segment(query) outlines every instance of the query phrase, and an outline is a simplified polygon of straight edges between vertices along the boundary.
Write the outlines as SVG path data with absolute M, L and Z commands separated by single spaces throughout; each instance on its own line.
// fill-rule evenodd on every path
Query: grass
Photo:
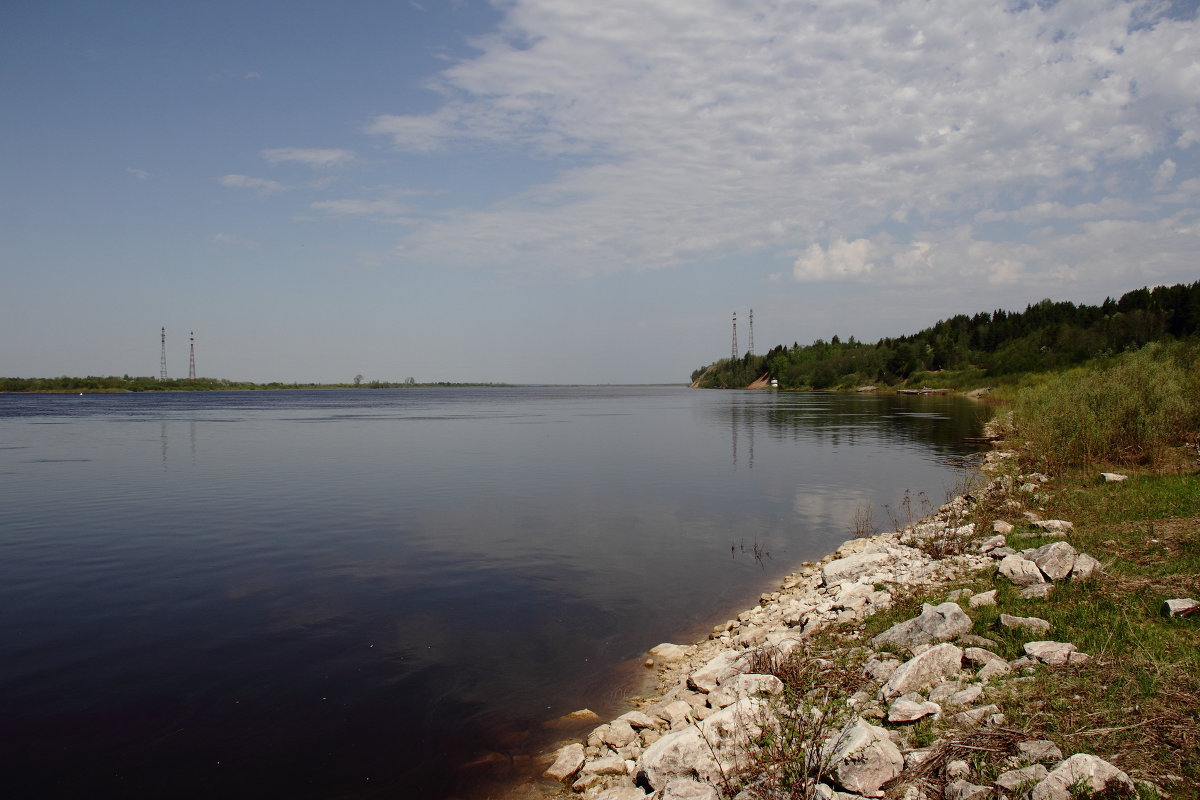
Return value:
M 1017 393 L 1014 413 L 1016 426 L 1028 443 L 1027 454 L 1048 468 L 1087 467 L 1100 463 L 1132 465 L 1155 463 L 1170 448 L 1200 430 L 1200 343 L 1156 343 L 1093 367 L 1079 368 L 1045 378 Z

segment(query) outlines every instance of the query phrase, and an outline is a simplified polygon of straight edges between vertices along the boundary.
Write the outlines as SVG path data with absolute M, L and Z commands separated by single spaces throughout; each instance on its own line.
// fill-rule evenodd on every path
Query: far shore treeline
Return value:
M 692 383 L 703 388 L 743 388 L 766 375 L 778 382 L 779 388 L 799 390 L 853 389 L 865 386 L 962 389 L 1017 381 L 1023 375 L 1059 370 L 1136 349 L 1155 341 L 1188 339 L 1200 335 L 1200 282 L 1134 290 L 1096 306 L 1044 300 L 1018 312 L 997 311 L 953 316 L 915 334 L 866 343 L 834 337 L 828 342 L 819 339 L 809 345 L 776 346 L 764 355 L 747 354 L 739 359 L 723 359 L 692 372 Z
M 282 382 L 258 383 L 208 378 L 162 380 L 154 377 L 124 375 L 101 377 L 12 378 L 0 377 L 0 392 L 38 392 L 42 393 L 61 392 L 111 392 L 182 391 L 210 391 L 219 390 L 236 391 L 357 388 L 364 389 L 440 387 L 506 386 L 502 383 L 466 383 L 444 382 L 420 383 L 411 378 L 398 382 L 374 380 L 367 382 L 358 377 L 352 383 L 288 383 Z

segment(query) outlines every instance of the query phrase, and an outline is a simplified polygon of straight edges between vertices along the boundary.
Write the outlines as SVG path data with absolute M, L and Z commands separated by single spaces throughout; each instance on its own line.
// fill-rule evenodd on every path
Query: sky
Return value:
M 677 383 L 731 351 L 731 314 L 737 313 L 739 351 L 748 349 L 751 308 L 755 351 L 837 335 L 867 341 L 912 333 L 957 313 L 1021 309 L 1044 298 L 1094 304 L 1138 287 L 1200 280 L 1200 37 L 1196 1 L 853 0 L 389 0 L 212 0 L 196 3 L 7 0 L 0 16 L 0 376 L 158 375 L 161 327 L 167 328 L 168 374 L 186 377 L 190 330 L 200 376 L 257 381 L 443 380 L 527 383 Z

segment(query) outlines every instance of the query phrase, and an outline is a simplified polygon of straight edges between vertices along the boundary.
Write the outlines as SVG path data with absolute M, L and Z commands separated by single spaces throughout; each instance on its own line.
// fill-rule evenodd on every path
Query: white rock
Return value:
M 1200 602 L 1190 598 L 1168 599 L 1162 604 L 1161 611 L 1162 615 L 1168 617 L 1175 617 L 1200 613 Z
M 923 603 L 921 615 L 897 624 L 871 639 L 872 646 L 879 647 L 888 643 L 910 648 L 920 644 L 947 641 L 971 630 L 972 624 L 970 617 L 965 614 L 957 603 L 948 602 L 935 606 Z
M 723 775 L 733 774 L 744 766 L 747 757 L 746 738 L 760 730 L 756 725 L 756 711 L 759 701 L 753 697 L 715 713 L 704 722 L 686 727 L 662 737 L 647 748 L 637 762 L 637 772 L 643 774 L 651 787 L 656 790 L 664 788 L 669 781 L 679 778 L 697 778 L 712 783 L 719 782 Z
M 1046 761 L 1056 763 L 1063 760 L 1063 755 L 1060 749 L 1050 740 L 1028 740 L 1017 744 L 1018 757 L 1022 763 L 1033 763 Z
M 1057 532 L 1061 532 L 1065 533 L 1073 530 L 1073 523 L 1062 520 L 1037 520 L 1031 522 L 1031 525 L 1044 531 Z
M 1042 572 L 1034 562 L 1030 561 L 1019 555 L 1008 555 L 1000 561 L 998 570 L 1013 583 L 1020 586 L 1026 586 L 1034 584 L 1040 584 L 1045 582 Z
M 968 600 L 969 607 L 974 608 L 989 606 L 995 606 L 997 602 L 997 590 L 993 590 L 988 591 L 973 595 Z
M 956 725 L 963 727 L 977 727 L 992 715 L 998 713 L 999 709 L 995 704 L 980 707 L 957 713 L 950 717 L 950 721 Z
M 1028 553 L 1021 554 L 1027 559 L 1033 561 L 1050 580 L 1061 580 L 1069 575 L 1076 559 L 1077 553 L 1073 547 L 1065 542 L 1054 542 L 1035 549 Z
M 594 760 L 585 764 L 582 770 L 582 775 L 594 775 L 607 776 L 624 775 L 628 774 L 628 770 L 625 760 L 617 756 L 612 756 Z
M 1046 632 L 1050 631 L 1050 623 L 1044 619 L 1033 617 L 1021 617 L 1005 614 L 1001 614 L 999 620 L 1001 627 L 1008 628 L 1018 628 Z
M 946 776 L 952 779 L 965 779 L 970 775 L 971 771 L 970 765 L 964 760 L 956 759 L 947 763 L 944 769 Z
M 1026 642 L 1023 649 L 1027 656 L 1040 662 L 1053 666 L 1082 663 L 1090 657 L 1086 654 L 1079 652 L 1074 644 L 1049 641 Z
M 982 686 L 978 684 L 971 684 L 960 691 L 953 694 L 946 699 L 946 705 L 953 707 L 959 707 L 968 706 L 977 701 L 982 694 Z
M 1075 798 L 1092 796 L 1109 787 L 1133 795 L 1137 790 L 1128 775 L 1111 764 L 1093 755 L 1085 754 L 1075 754 L 1061 763 L 1032 789 L 1030 796 L 1033 800 L 1071 800 Z
M 861 718 L 856 718 L 841 732 L 831 755 L 831 777 L 836 785 L 847 791 L 862 794 L 874 793 L 885 783 L 896 777 L 903 770 L 904 759 L 899 750 L 889 737 L 885 729 L 872 725 Z
M 707 694 L 717 687 L 721 681 L 746 670 L 746 663 L 741 653 L 729 649 L 720 653 L 712 659 L 702 668 L 688 678 L 688 686 L 697 691 Z
M 657 662 L 667 664 L 680 662 L 686 659 L 689 649 L 683 646 L 671 643 L 662 643 L 652 648 L 648 651 L 651 658 Z
M 961 668 L 963 651 L 953 644 L 944 643 L 930 648 L 901 665 L 893 674 L 881 690 L 881 695 L 885 698 L 895 697 L 928 686 L 934 685 L 957 673 Z
M 647 796 L 640 788 L 634 787 L 615 787 L 603 791 L 594 797 L 593 800 L 644 800 Z
M 892 563 L 894 557 L 886 553 L 859 553 L 826 563 L 821 569 L 823 584 L 827 586 L 854 579 Z
M 945 800 L 982 800 L 992 794 L 991 787 L 980 786 L 960 779 L 953 781 L 946 785 L 943 793 Z
M 1121 482 L 1127 480 L 1128 476 L 1120 473 L 1103 472 L 1099 474 L 1105 483 L 1112 482 Z
M 914 722 L 928 716 L 939 716 L 942 708 L 936 703 L 927 701 L 923 702 L 902 699 L 898 699 L 889 707 L 886 720 L 890 723 L 905 723 Z
M 585 756 L 584 746 L 580 743 L 572 743 L 561 748 L 557 751 L 554 763 L 545 771 L 544 776 L 560 781 L 565 781 L 570 779 L 580 771 L 584 764 Z
M 637 729 L 652 729 L 660 727 L 661 722 L 640 711 L 634 710 L 621 715 L 617 720 L 623 720 L 629 723 L 632 728 Z
M 1050 595 L 1054 588 L 1054 584 L 1050 583 L 1040 583 L 1027 586 L 1021 589 L 1018 594 L 1023 599 L 1045 599 Z
M 669 781 L 666 785 L 656 796 L 659 800 L 720 800 L 720 796 L 717 790 L 713 785 L 689 779 L 683 778 Z
M 1101 570 L 1101 565 L 1099 561 L 1090 555 L 1083 553 L 1079 553 L 1076 558 L 1069 577 L 1071 581 L 1084 580 Z
M 1011 533 L 1013 530 L 1013 525 L 1006 521 L 997 519 L 998 520 L 993 521 L 992 526 L 993 531 L 997 534 L 1004 535 Z
M 998 788 L 1011 794 L 1022 788 L 1029 788 L 1034 784 L 1044 779 L 1048 773 L 1046 767 L 1040 764 L 1035 764 L 1020 769 L 1010 770 L 1002 773 L 995 778 L 994 785 Z
M 624 747 L 638 740 L 637 735 L 628 721 L 623 719 L 618 719 L 601 728 L 608 728 L 602 735 L 602 741 L 615 749 Z
M 731 705 L 746 697 L 765 694 L 773 696 L 781 694 L 784 689 L 784 684 L 779 678 L 773 675 L 761 674 L 738 674 L 726 680 L 719 687 L 709 694 L 709 704 L 715 708 L 723 708 Z

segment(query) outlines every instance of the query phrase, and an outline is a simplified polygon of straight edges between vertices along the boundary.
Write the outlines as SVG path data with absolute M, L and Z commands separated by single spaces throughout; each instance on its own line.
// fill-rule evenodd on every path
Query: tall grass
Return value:
M 1031 443 L 1029 450 L 1043 455 L 1048 465 L 1086 467 L 1098 464 L 1142 464 L 1155 462 L 1167 449 L 1195 437 L 1200 426 L 1200 342 L 1153 343 L 1137 351 L 1123 354 L 1102 365 L 1072 370 L 1052 377 L 1018 394 L 1013 418 L 1022 438 Z

